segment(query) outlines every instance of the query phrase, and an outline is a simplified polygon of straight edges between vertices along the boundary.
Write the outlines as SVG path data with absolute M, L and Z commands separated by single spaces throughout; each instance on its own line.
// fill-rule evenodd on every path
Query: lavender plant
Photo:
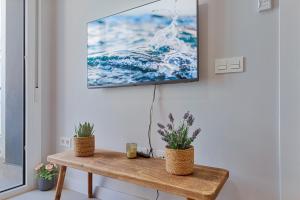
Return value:
M 171 112 L 169 115 L 169 121 L 170 121 L 166 126 L 160 123 L 157 124 L 159 128 L 158 133 L 162 136 L 162 140 L 166 142 L 167 144 L 167 148 L 174 149 L 180 149 L 182 150 L 190 148 L 192 143 L 197 137 L 201 131 L 200 127 L 194 131 L 191 137 L 189 135 L 189 131 L 195 120 L 192 114 L 191 115 L 189 111 L 184 114 L 183 119 L 179 126 L 175 128 L 174 122 L 174 118 Z

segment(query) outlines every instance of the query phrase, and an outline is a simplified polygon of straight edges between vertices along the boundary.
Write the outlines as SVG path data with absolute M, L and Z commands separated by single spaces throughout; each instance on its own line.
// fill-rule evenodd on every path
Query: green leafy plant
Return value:
M 80 122 L 78 127 L 75 127 L 75 135 L 76 133 L 75 137 L 89 137 L 93 136 L 94 132 L 94 125 L 89 123 L 90 122 L 86 122 L 82 124 Z
M 42 163 L 38 165 L 35 168 L 36 174 L 37 172 L 37 177 L 50 181 L 56 178 L 58 174 L 58 169 L 57 165 L 51 163 L 45 164 Z
M 166 142 L 167 144 L 167 148 L 174 149 L 182 149 L 182 150 L 190 148 L 192 143 L 197 137 L 201 131 L 201 129 L 196 129 L 193 133 L 191 137 L 189 135 L 189 131 L 194 122 L 194 118 L 193 115 L 188 112 L 186 112 L 183 117 L 182 121 L 178 127 L 175 127 L 174 122 L 174 118 L 172 114 L 170 112 L 169 116 L 170 124 L 169 122 L 166 126 L 159 123 L 158 124 L 159 129 L 158 132 L 162 137 L 162 140 Z

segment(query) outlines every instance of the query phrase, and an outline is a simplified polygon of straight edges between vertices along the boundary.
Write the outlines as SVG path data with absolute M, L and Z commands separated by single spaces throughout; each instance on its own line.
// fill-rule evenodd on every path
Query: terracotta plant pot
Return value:
M 92 137 L 74 137 L 74 150 L 75 156 L 80 157 L 89 157 L 94 155 L 95 147 L 95 136 L 90 136 Z
M 193 173 L 194 163 L 194 147 L 192 147 L 190 148 L 185 150 L 173 149 L 166 148 L 165 154 L 166 160 L 166 171 L 171 174 L 176 175 L 182 176 L 189 175 Z

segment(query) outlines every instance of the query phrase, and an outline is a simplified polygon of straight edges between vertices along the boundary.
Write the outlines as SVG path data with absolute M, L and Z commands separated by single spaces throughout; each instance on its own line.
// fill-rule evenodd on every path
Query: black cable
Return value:
M 159 196 L 159 191 L 157 189 L 157 195 L 156 200 L 158 200 Z
M 151 139 L 151 134 L 152 122 L 153 110 L 154 104 L 156 97 L 156 93 L 157 85 L 154 86 L 152 101 L 150 109 L 149 119 L 148 134 L 148 141 L 150 150 L 149 151 L 149 155 L 152 157 L 154 157 L 153 149 Z M 156 199 L 157 200 L 159 199 L 159 192 L 157 189 L 156 194 L 157 192 Z
M 159 196 L 159 191 L 157 189 L 157 193 L 156 200 L 158 200 Z
M 156 96 L 156 91 L 157 85 L 155 85 L 154 88 L 153 92 L 153 96 L 150 110 L 149 119 L 148 135 L 148 139 L 149 147 L 150 148 L 149 151 L 149 155 L 152 157 L 154 157 L 153 149 L 151 141 L 151 132 L 152 122 L 153 108 Z

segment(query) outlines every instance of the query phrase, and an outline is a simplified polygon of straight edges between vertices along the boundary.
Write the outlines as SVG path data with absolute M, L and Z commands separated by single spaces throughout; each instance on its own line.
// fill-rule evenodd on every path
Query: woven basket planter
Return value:
M 171 174 L 176 175 L 182 176 L 189 175 L 193 173 L 194 163 L 194 148 L 192 147 L 190 148 L 185 150 L 181 150 L 173 149 L 166 148 L 165 154 L 166 160 L 166 171 Z
M 95 136 L 90 136 L 92 137 L 74 137 L 74 150 L 75 156 L 80 157 L 87 157 L 92 156 L 94 155 L 95 147 Z

